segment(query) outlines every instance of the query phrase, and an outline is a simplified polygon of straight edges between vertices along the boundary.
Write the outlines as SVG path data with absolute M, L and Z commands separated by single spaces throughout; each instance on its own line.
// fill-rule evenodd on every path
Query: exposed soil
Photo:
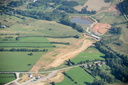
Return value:
M 116 5 L 112 6 L 108 9 L 111 11 L 118 11 Z
M 72 58 L 79 54 L 81 52 L 88 48 L 88 47 L 92 45 L 93 41 L 87 39 L 86 40 L 87 36 L 83 38 L 78 40 L 74 43 L 72 45 L 68 46 L 65 48 L 57 48 L 53 51 L 46 54 L 39 59 L 39 60 L 33 67 L 30 71 L 32 72 L 36 72 L 40 69 L 43 68 L 48 69 L 52 67 L 56 67 L 63 63 L 64 61 Z M 53 55 L 57 55 L 55 56 L 53 58 Z
M 92 45 L 92 42 L 90 42 L 87 40 L 80 40 L 82 41 L 82 45 L 77 49 L 74 49 L 68 52 L 66 50 L 69 50 L 67 49 L 66 48 L 65 51 L 56 56 L 59 57 L 53 62 L 47 66 L 46 65 L 45 69 L 48 69 L 52 67 L 56 67 L 62 64 L 64 61 L 72 58 L 79 54 L 81 52 L 88 48 L 88 47 Z M 77 43 L 73 45 L 79 45 Z M 73 48 L 73 47 L 72 46 L 72 48 Z
M 39 82 L 39 83 L 27 84 L 30 85 L 45 85 L 47 84 L 43 82 Z
M 49 81 L 53 82 L 53 81 L 57 83 L 60 82 L 64 79 L 64 75 L 60 72 L 58 72 L 57 75 L 49 79 Z
M 92 31 L 93 31 L 100 34 L 105 34 L 108 30 L 109 29 L 111 28 L 111 25 L 102 23 L 97 23 L 93 26 Z

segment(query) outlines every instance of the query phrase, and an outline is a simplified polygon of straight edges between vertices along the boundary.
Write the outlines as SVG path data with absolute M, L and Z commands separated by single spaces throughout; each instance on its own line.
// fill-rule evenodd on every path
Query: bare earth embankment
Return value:
M 72 45 L 68 46 L 65 48 L 57 48 L 53 51 L 46 54 L 39 59 L 39 60 L 33 67 L 30 71 L 32 72 L 36 72 L 40 69 L 43 68 L 48 69 L 54 67 L 56 67 L 63 63 L 64 61 L 72 58 L 79 54 L 81 52 L 85 50 L 94 43 L 92 40 L 85 39 L 88 37 L 86 36 L 83 38 L 78 40 L 74 43 Z M 53 58 L 53 55 L 57 55 L 55 56 Z

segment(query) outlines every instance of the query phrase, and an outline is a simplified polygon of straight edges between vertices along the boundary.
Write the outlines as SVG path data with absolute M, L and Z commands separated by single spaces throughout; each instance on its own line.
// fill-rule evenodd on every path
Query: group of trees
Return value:
M 109 33 L 119 35 L 122 33 L 122 28 L 120 27 L 111 27 L 111 30 L 110 28 Z
M 74 61 L 73 63 L 70 59 L 66 61 L 66 65 L 70 66 L 75 65 Z
M 58 44 L 69 45 L 71 43 L 66 42 L 68 43 L 60 42 L 49 42 L 52 44 Z
M 107 65 L 111 67 L 112 71 L 112 73 L 115 77 L 117 79 L 123 82 L 128 82 L 128 73 L 127 75 L 128 69 L 128 56 L 124 55 L 120 55 L 120 54 L 114 51 L 110 48 L 106 46 L 105 47 L 105 43 L 104 45 L 102 41 L 100 41 L 95 44 L 97 49 L 98 49 L 105 54 L 105 58 Z
M 104 2 L 108 3 L 112 1 L 113 0 L 104 0 Z
M 90 85 L 108 85 L 103 81 L 105 80 L 100 80 L 94 79 L 93 83 Z
M 22 6 L 25 2 L 25 0 L 22 0 L 18 1 L 12 1 L 7 5 L 10 7 L 15 7 Z
M 62 17 L 66 16 L 66 14 L 57 10 L 53 10 L 52 12 L 47 12 L 45 13 L 41 11 L 34 11 L 20 10 L 15 10 L 15 13 L 25 16 L 31 17 L 36 19 L 40 19 L 52 21 L 53 20 L 60 19 Z
M 92 75 L 95 76 L 100 76 L 103 81 L 109 83 L 113 83 L 117 81 L 118 80 L 113 77 L 111 77 L 113 76 L 108 73 L 103 71 L 98 67 L 94 67 L 94 68 L 90 70 Z
M 68 13 L 75 13 L 79 12 L 72 7 L 79 5 L 78 4 L 78 2 L 74 1 L 64 1 L 60 4 L 63 4 L 59 7 L 57 8 L 60 10 L 62 10 Z
M 95 10 L 89 11 L 87 10 L 88 6 L 87 6 L 83 8 L 82 9 L 80 13 L 83 14 L 96 14 L 96 11 Z
M 57 8 L 57 9 L 62 10 L 68 13 L 76 13 L 77 12 L 73 7 L 78 5 L 78 2 L 74 1 L 70 1 L 62 0 L 58 1 L 58 0 L 57 1 L 53 0 L 39 0 L 33 3 L 28 3 L 30 4 L 26 7 L 29 9 L 31 9 L 35 7 L 39 7 L 44 6 L 45 8 L 50 7 L 54 9 L 56 9 L 56 7 L 56 6 L 61 4 L 61 6 Z M 55 3 L 53 4 L 48 4 L 50 3 Z
M 69 18 L 67 16 L 65 17 L 60 19 L 60 23 L 66 25 L 71 26 L 71 27 L 79 32 L 83 32 L 85 30 L 83 28 L 75 23 L 70 22 Z
M 57 8 L 60 10 L 62 10 L 68 13 L 78 13 L 76 12 L 78 11 L 73 8 L 69 6 L 61 6 Z
M 78 84 L 75 80 L 74 82 L 74 79 L 64 72 L 62 73 L 67 77 L 72 81 L 73 81 L 73 83 L 77 85 Z

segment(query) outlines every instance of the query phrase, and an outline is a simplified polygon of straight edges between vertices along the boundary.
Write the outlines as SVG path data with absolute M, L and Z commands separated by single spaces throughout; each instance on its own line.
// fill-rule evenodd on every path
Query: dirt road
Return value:
M 43 68 L 48 69 L 52 67 L 56 67 L 63 63 L 64 61 L 72 58 L 79 54 L 81 52 L 88 48 L 88 47 L 92 45 L 92 43 L 95 43 L 93 41 L 86 39 L 88 37 L 86 36 L 83 38 L 78 40 L 74 43 L 72 45 L 68 46 L 65 48 L 58 48 L 53 51 L 46 54 L 39 59 L 39 60 L 33 67 L 30 71 L 32 72 L 36 72 L 41 68 Z M 53 55 L 57 55 L 55 56 L 53 58 Z
M 72 58 L 79 54 L 81 52 L 88 48 L 88 47 L 92 45 L 92 42 L 89 42 L 89 40 L 84 40 L 80 48 L 73 50 L 74 51 L 60 53 L 57 57 L 58 57 L 56 60 L 46 67 L 44 68 L 47 69 L 51 67 L 56 67 L 63 63 L 64 61 Z M 67 48 L 67 50 L 68 50 L 68 49 Z

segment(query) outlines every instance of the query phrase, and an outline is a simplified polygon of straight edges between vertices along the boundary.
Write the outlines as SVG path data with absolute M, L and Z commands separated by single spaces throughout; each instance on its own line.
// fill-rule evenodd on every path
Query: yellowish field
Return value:
M 94 10 L 98 11 L 103 7 L 109 7 L 111 3 L 105 3 L 104 0 L 88 0 L 84 5 L 84 7 L 88 6 L 88 10 L 91 10 L 89 11 Z
M 90 11 L 94 10 L 98 11 L 102 8 L 105 7 L 109 7 L 111 3 L 105 3 L 104 0 L 88 0 L 82 7 L 82 5 L 74 7 L 74 9 L 78 10 L 79 11 L 84 7 L 88 6 L 87 10 L 88 9 Z

